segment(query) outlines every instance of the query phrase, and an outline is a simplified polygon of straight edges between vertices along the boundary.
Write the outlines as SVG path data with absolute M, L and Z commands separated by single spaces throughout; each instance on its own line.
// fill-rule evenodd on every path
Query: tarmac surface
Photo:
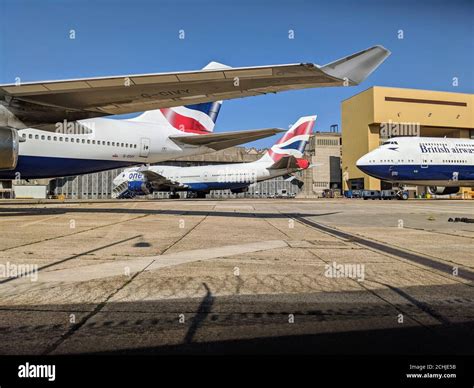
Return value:
M 63 202 L 4 201 L 0 203 L 0 354 L 67 354 L 90 353 L 125 354 L 186 354 L 245 353 L 260 354 L 474 354 L 474 224 L 447 221 L 456 217 L 474 217 L 474 202 L 447 200 L 373 201 L 339 199 L 313 200 L 285 199 L 243 200 L 162 200 Z

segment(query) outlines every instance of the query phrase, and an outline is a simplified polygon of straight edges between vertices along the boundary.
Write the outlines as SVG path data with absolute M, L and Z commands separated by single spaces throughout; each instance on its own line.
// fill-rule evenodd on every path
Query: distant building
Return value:
M 307 170 L 302 173 L 302 178 L 305 183 L 299 196 L 302 197 L 321 197 L 325 191 L 332 190 L 338 192 L 341 190 L 341 134 L 337 132 L 316 132 L 310 139 L 306 152 L 309 162 L 314 165 L 313 168 Z

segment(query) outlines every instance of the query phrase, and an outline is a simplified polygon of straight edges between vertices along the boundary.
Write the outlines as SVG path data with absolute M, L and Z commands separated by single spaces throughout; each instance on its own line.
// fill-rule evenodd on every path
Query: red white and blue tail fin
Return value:
M 159 109 L 147 111 L 130 121 L 149 123 L 154 123 L 165 126 L 169 128 L 173 128 L 187 134 L 205 134 L 212 133 L 223 101 L 217 101 L 176 107 Z M 216 62 L 211 62 L 202 70 L 215 70 L 220 68 L 225 69 L 230 67 Z
M 303 158 L 305 148 L 315 125 L 316 115 L 312 116 L 302 117 L 286 132 L 282 138 L 265 153 L 261 160 L 272 164 L 276 164 L 283 158 L 291 156 L 298 160 L 299 159 Z

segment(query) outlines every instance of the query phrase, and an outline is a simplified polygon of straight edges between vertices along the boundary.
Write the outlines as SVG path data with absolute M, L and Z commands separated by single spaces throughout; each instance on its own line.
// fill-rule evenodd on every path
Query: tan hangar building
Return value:
M 411 89 L 406 89 L 374 86 L 342 102 L 342 172 L 343 190 L 358 189 L 381 190 L 381 181 L 363 173 L 356 166 L 356 162 L 361 156 L 378 147 L 383 140 L 380 130 L 389 127 L 399 129 L 401 135 L 410 135 L 414 130 L 418 130 L 420 136 L 464 138 L 474 138 L 474 95 L 470 94 Z

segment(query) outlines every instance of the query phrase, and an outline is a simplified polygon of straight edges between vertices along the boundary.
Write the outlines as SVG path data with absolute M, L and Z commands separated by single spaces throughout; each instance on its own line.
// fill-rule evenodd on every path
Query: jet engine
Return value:
M 16 168 L 17 163 L 18 159 L 19 147 L 19 138 L 17 130 L 10 128 L 4 127 L 0 127 L 0 170 L 12 170 Z
M 451 187 L 435 186 L 432 186 L 428 187 L 428 192 L 433 195 L 446 195 L 455 194 L 459 192 L 459 187 Z

